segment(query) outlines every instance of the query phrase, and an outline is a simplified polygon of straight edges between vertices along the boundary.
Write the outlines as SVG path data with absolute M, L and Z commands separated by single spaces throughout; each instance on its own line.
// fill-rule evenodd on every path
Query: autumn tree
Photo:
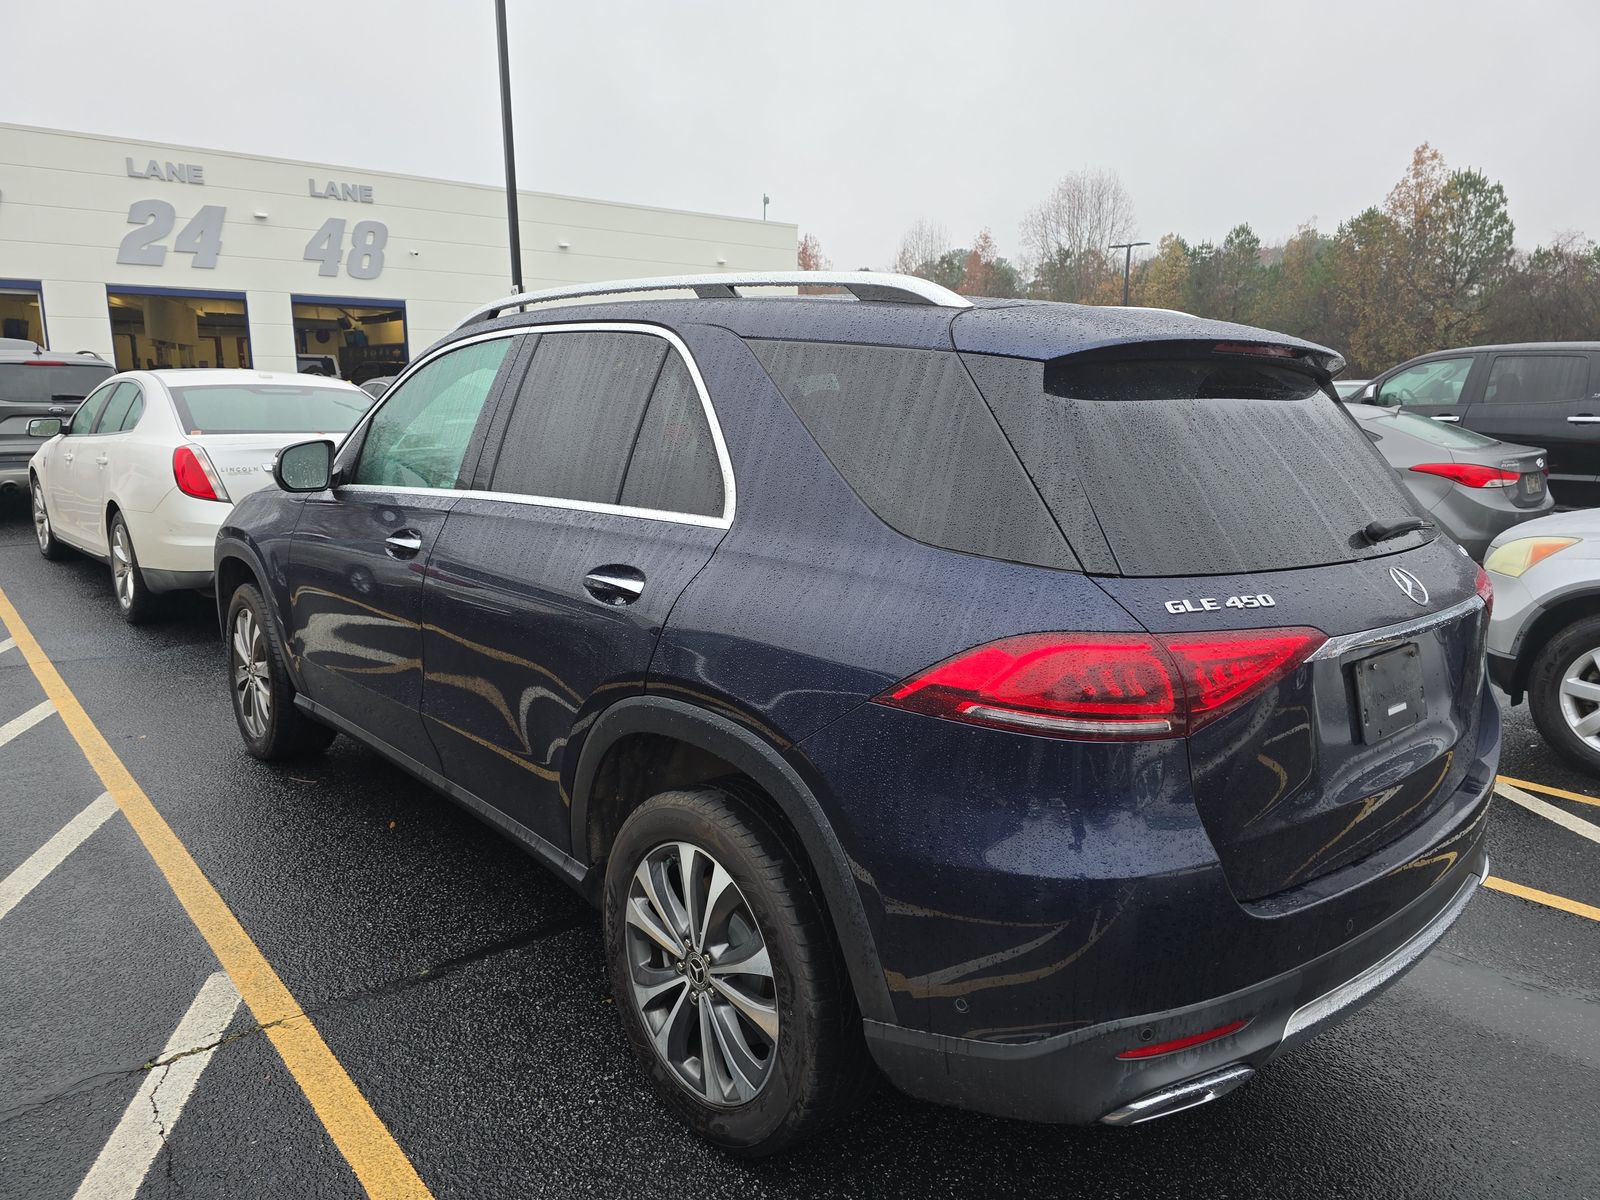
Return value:
M 1553 244 L 1516 257 L 1508 276 L 1485 314 L 1484 339 L 1495 343 L 1546 340 L 1600 340 L 1600 247 L 1578 234 L 1569 232 L 1558 237 Z
M 1195 315 L 1230 321 L 1249 321 L 1252 317 L 1261 277 L 1261 246 L 1259 238 L 1246 223 L 1231 230 L 1220 245 L 1205 243 L 1192 249 L 1189 275 L 1189 311 Z
M 1190 300 L 1189 288 L 1190 248 L 1180 235 L 1169 233 L 1162 237 L 1153 256 L 1139 264 L 1132 289 L 1133 301 L 1142 306 L 1186 311 Z
M 800 270 L 809 271 L 825 271 L 831 269 L 832 263 L 823 252 L 820 242 L 815 235 L 808 233 L 800 239 L 797 250 L 797 265 Z
M 961 279 L 954 287 L 964 295 L 995 297 L 1014 297 L 1021 294 L 1022 284 L 1020 273 L 1005 259 L 999 256 L 995 242 L 989 229 L 985 227 L 979 233 L 963 261 Z

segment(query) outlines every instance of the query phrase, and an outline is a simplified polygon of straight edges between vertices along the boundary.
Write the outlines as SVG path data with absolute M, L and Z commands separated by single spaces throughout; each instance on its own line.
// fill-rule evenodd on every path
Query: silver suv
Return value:
M 1493 581 L 1494 605 L 1487 639 L 1490 677 L 1518 704 L 1526 694 L 1534 721 L 1547 742 L 1570 763 L 1591 774 L 1600 775 L 1600 509 L 1561 513 L 1521 524 L 1498 535 L 1483 562 Z
M 26 488 L 28 481 L 28 461 L 41 444 L 28 436 L 29 421 L 41 417 L 69 418 L 85 397 L 114 372 L 113 366 L 90 352 L 55 354 L 28 340 L 0 339 L 0 497 Z

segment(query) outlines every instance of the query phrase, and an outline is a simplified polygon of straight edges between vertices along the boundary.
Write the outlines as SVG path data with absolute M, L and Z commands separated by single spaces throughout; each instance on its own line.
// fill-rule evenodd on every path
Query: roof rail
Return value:
M 458 324 L 458 328 L 511 310 L 556 300 L 690 289 L 701 299 L 738 298 L 737 288 L 788 286 L 824 286 L 845 289 L 858 300 L 914 304 L 963 309 L 971 307 L 970 300 L 950 290 L 924 279 L 891 273 L 798 271 L 733 272 L 649 278 L 570 285 L 517 294 L 476 309 Z

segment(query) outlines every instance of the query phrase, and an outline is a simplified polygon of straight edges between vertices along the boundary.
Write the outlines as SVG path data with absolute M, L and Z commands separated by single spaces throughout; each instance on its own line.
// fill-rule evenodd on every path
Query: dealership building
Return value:
M 94 351 L 121 368 L 243 366 L 274 370 L 320 369 L 358 380 L 391 372 L 481 305 L 510 291 L 504 191 L 495 187 L 0 123 L 0 337 L 32 339 L 57 352 Z M 528 289 L 617 278 L 796 267 L 797 228 L 789 224 L 523 191 L 519 202 L 524 284 Z

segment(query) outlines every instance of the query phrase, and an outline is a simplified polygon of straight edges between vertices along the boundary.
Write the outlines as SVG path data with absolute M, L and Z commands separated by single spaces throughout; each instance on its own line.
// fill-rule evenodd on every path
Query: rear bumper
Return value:
M 870 1021 L 864 1023 L 868 1044 L 878 1065 L 898 1088 L 919 1098 L 1006 1117 L 1063 1124 L 1132 1124 L 1213 1099 L 1231 1090 L 1281 1051 L 1304 1042 L 1372 998 L 1411 968 L 1457 919 L 1488 872 L 1479 826 L 1474 840 L 1430 888 L 1397 914 L 1333 951 L 1258 984 L 1195 1005 L 1118 1020 L 1020 1045 L 943 1036 Z M 1249 1021 L 1240 1031 L 1210 1042 L 1154 1058 L 1127 1060 L 1116 1056 L 1141 1044 L 1159 1044 L 1223 1026 L 1243 1018 Z

